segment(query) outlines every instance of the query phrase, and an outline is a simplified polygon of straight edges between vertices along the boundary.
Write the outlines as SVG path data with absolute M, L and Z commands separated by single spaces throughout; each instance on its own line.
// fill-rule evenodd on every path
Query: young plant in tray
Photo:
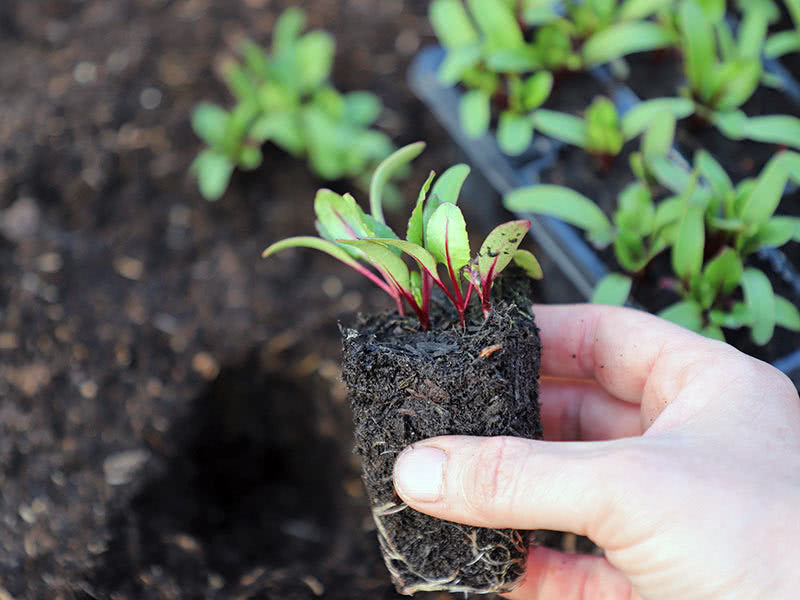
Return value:
M 753 0 L 742 2 L 743 16 L 735 37 L 730 25 L 725 19 L 725 2 L 717 1 L 700 3 L 696 0 L 682 0 L 676 16 L 684 57 L 684 63 L 688 86 L 682 93 L 694 101 L 696 114 L 703 120 L 713 124 L 726 136 L 735 140 L 745 139 L 800 148 L 800 118 L 790 115 L 773 115 L 749 117 L 740 109 L 757 89 L 765 75 L 762 63 L 762 55 L 769 23 L 777 16 L 777 9 L 771 0 Z
M 660 252 L 670 250 L 673 275 L 665 283 L 683 299 L 659 313 L 664 317 L 711 337 L 725 339 L 721 328 L 749 327 L 755 344 L 767 344 L 776 324 L 800 332 L 800 314 L 791 302 L 775 294 L 766 275 L 756 268 L 746 265 L 746 258 L 757 250 L 800 241 L 800 218 L 774 215 L 788 180 L 800 181 L 800 154 L 793 152 L 778 153 L 766 166 L 758 178 L 741 182 L 735 186 L 720 165 L 705 151 L 697 152 L 691 171 L 668 157 L 675 122 L 664 116 L 645 136 L 639 162 L 641 179 L 628 185 L 620 194 L 612 222 L 590 199 L 571 189 L 553 185 L 537 185 L 513 191 L 505 199 L 505 206 L 514 212 L 548 214 L 585 230 L 590 240 L 599 248 L 613 243 L 614 256 L 625 274 L 611 273 L 598 283 L 593 298 L 594 303 L 622 304 L 627 301 L 633 282 Z M 655 201 L 656 181 L 674 195 Z M 737 300 L 734 294 L 741 287 L 744 301 Z
M 395 586 L 403 594 L 444 589 L 453 592 L 506 593 L 518 585 L 524 571 L 531 533 L 510 529 L 497 530 L 457 525 L 418 513 L 397 499 L 391 476 L 395 459 L 405 447 L 427 437 L 451 434 L 542 438 L 538 406 L 538 375 L 541 346 L 531 310 L 528 276 L 506 268 L 515 261 L 529 277 L 538 278 L 542 274 L 534 255 L 518 248 L 530 225 L 528 221 L 513 221 L 496 227 L 472 256 L 463 218 L 456 202 L 469 169 L 464 164 L 449 168 L 435 181 L 433 172 L 423 184 L 402 239 L 385 224 L 381 203 L 386 178 L 423 151 L 421 142 L 398 150 L 376 169 L 370 192 L 370 213 L 363 211 L 351 196 L 320 189 L 314 203 L 320 237 L 294 237 L 275 243 L 265 250 L 264 257 L 291 247 L 308 247 L 324 251 L 365 275 L 395 300 L 398 311 L 361 317 L 355 328 L 343 329 L 343 376 L 352 410 L 356 448 L 381 550 Z M 466 310 L 473 290 L 483 310 Z M 419 325 L 402 315 L 406 304 L 418 315 Z M 402 256 L 410 256 L 418 268 L 410 269 Z M 432 298 L 436 286 L 443 292 Z
M 473 137 L 479 137 L 488 131 L 492 122 L 493 110 L 497 110 L 497 137 L 499 146 L 506 154 L 517 155 L 528 149 L 536 127 L 531 114 L 548 99 L 554 80 L 553 73 L 562 70 L 580 70 L 617 59 L 629 53 L 664 47 L 676 40 L 669 29 L 645 19 L 674 0 L 629 0 L 622 2 L 566 2 L 566 15 L 555 11 L 549 3 L 527 0 L 467 0 L 467 9 L 461 0 L 434 0 L 430 7 L 430 19 L 439 40 L 447 52 L 438 74 L 440 84 L 447 86 L 461 84 L 466 90 L 460 102 L 459 113 L 464 132 Z
M 536 110 L 532 116 L 532 122 L 537 130 L 560 141 L 583 148 L 587 153 L 607 159 L 611 159 L 620 153 L 625 142 L 632 140 L 644 132 L 656 118 L 666 113 L 670 113 L 676 118 L 684 118 L 693 112 L 693 105 L 688 99 L 676 98 L 658 98 L 639 103 L 621 117 L 613 103 L 607 98 L 598 96 L 587 109 L 583 118 L 566 113 L 544 109 Z
M 371 127 L 381 111 L 381 103 L 372 93 L 360 91 L 341 94 L 329 83 L 335 43 L 330 35 L 322 31 L 314 31 L 301 35 L 305 20 L 303 10 L 291 7 L 278 18 L 274 30 L 271 50 L 266 52 L 251 40 L 244 41 L 239 47 L 239 60 L 231 60 L 223 67 L 225 82 L 238 103 L 229 111 L 210 103 L 201 103 L 192 114 L 192 125 L 196 133 L 207 145 L 192 165 L 202 194 L 209 200 L 217 199 L 224 193 L 233 170 L 238 167 L 247 170 L 257 168 L 262 162 L 261 146 L 268 140 L 294 156 L 307 158 L 313 171 L 324 179 L 354 178 L 363 180 L 374 166 L 392 151 L 393 147 L 387 136 Z
M 305 236 L 293 237 L 274 243 L 263 252 L 264 258 L 288 247 L 309 247 L 328 253 L 367 277 L 392 297 L 401 316 L 406 302 L 417 316 L 422 330 L 428 330 L 431 293 L 434 285 L 440 288 L 453 304 L 463 327 L 468 304 L 474 288 L 485 316 L 490 312 L 490 290 L 495 279 L 512 261 L 523 267 L 531 277 L 541 278 L 541 269 L 534 255 L 518 248 L 530 225 L 530 221 L 514 221 L 498 226 L 487 236 L 476 256 L 472 257 L 464 218 L 457 204 L 461 187 L 470 169 L 462 164 L 450 167 L 434 182 L 433 172 L 423 186 L 408 223 L 405 239 L 400 238 L 384 221 L 382 206 L 383 187 L 390 176 L 419 154 L 425 146 L 421 142 L 401 148 L 384 161 L 375 172 L 370 190 L 371 214 L 365 213 L 350 194 L 339 195 L 329 190 L 319 190 L 315 199 L 316 226 L 321 238 Z M 412 258 L 419 267 L 411 271 L 402 258 L 403 253 Z M 447 275 L 443 278 L 439 274 L 440 264 Z
M 709 153 L 701 150 L 694 156 L 694 168 L 689 174 L 673 167 L 664 168 L 666 159 L 659 159 L 652 169 L 661 184 L 676 195 L 658 205 L 663 214 L 673 216 L 673 227 L 665 234 L 672 249 L 671 262 L 674 276 L 670 284 L 684 298 L 660 313 L 664 317 L 715 338 L 725 339 L 721 328 L 750 327 L 752 340 L 760 346 L 770 341 L 776 325 L 800 332 L 800 313 L 790 301 L 774 293 L 771 283 L 762 270 L 746 264 L 747 257 L 763 248 L 778 248 L 790 242 L 800 242 L 800 217 L 774 215 L 788 181 L 800 182 L 800 153 L 786 151 L 775 154 L 756 179 L 746 179 L 734 186 L 724 170 Z M 737 300 L 733 294 L 740 286 L 744 300 Z

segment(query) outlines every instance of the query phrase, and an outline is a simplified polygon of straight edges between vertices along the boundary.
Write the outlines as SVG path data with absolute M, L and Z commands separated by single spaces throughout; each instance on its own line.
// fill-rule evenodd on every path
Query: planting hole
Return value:
M 143 487 L 111 520 L 111 537 L 99 567 L 90 578 L 96 591 L 112 591 L 136 595 L 147 591 L 147 579 L 169 572 L 187 595 L 193 585 L 208 585 L 197 580 L 196 573 L 218 573 L 220 585 L 240 585 L 259 565 L 271 569 L 300 564 L 315 565 L 327 554 L 341 523 L 337 521 L 344 494 L 341 483 L 347 473 L 350 445 L 342 442 L 343 431 L 349 438 L 349 428 L 327 395 L 324 386 L 314 386 L 312 378 L 294 380 L 264 373 L 255 354 L 243 366 L 223 368 L 215 382 L 195 401 L 190 416 L 175 428 L 177 453 L 166 462 L 166 470 Z

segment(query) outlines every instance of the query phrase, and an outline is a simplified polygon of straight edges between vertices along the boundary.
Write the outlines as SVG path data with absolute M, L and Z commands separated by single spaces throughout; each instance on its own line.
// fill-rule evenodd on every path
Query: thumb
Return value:
M 548 529 L 567 531 L 591 537 L 599 545 L 603 546 L 602 531 L 613 531 L 612 522 L 621 520 L 636 495 L 629 493 L 637 472 L 630 458 L 639 454 L 631 451 L 638 438 L 601 442 L 547 442 L 508 437 L 489 437 L 446 436 L 430 439 L 414 444 L 401 453 L 395 464 L 394 477 L 396 491 L 407 504 L 418 511 L 447 520 L 491 528 Z

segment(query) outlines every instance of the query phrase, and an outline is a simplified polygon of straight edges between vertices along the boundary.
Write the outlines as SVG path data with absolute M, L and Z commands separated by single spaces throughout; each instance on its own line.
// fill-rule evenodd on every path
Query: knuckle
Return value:
M 463 495 L 470 509 L 477 514 L 486 514 L 511 503 L 513 498 L 520 468 L 520 449 L 512 438 L 504 437 L 493 437 L 482 441 L 468 470 L 463 482 Z

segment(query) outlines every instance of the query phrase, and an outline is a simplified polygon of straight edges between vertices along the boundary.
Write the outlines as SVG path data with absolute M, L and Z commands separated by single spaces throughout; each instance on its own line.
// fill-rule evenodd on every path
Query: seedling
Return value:
M 611 62 L 633 53 L 657 49 L 674 45 L 678 38 L 669 28 L 648 18 L 662 14 L 668 14 L 676 0 L 566 0 L 562 3 L 547 2 L 543 0 L 527 0 L 523 5 L 522 17 L 527 23 L 538 26 L 534 39 L 534 45 L 542 67 L 553 70 L 578 70 Z
M 582 148 L 588 153 L 602 157 L 613 157 L 619 154 L 625 142 L 634 139 L 649 127 L 655 119 L 666 113 L 672 114 L 675 118 L 684 118 L 693 112 L 693 106 L 690 100 L 678 98 L 658 98 L 639 103 L 620 118 L 615 105 L 607 98 L 598 96 L 587 109 L 584 118 L 565 113 L 543 109 L 534 112 L 532 118 L 534 126 L 537 130 L 551 137 Z
M 465 326 L 465 314 L 473 289 L 479 298 L 485 317 L 490 311 L 490 290 L 497 276 L 513 261 L 523 268 L 530 277 L 539 279 L 543 273 L 533 253 L 518 248 L 531 223 L 524 220 L 508 222 L 497 227 L 487 236 L 476 256 L 472 257 L 464 218 L 457 204 L 459 193 L 470 168 L 462 164 L 450 167 L 435 181 L 432 172 L 422 187 L 408 223 L 405 239 L 401 239 L 384 222 L 382 208 L 383 184 L 391 174 L 418 156 L 424 148 L 424 143 L 419 142 L 399 149 L 380 164 L 374 175 L 370 192 L 371 214 L 365 213 L 350 194 L 339 195 L 329 190 L 319 190 L 315 199 L 316 227 L 321 237 L 293 237 L 272 244 L 263 253 L 264 258 L 289 247 L 310 247 L 325 252 L 361 273 L 392 297 L 400 314 L 404 313 L 404 301 L 415 312 L 424 331 L 430 327 L 430 302 L 433 285 L 439 286 L 456 308 L 461 325 Z M 402 254 L 410 256 L 418 266 L 418 270 L 410 270 Z M 444 279 L 439 274 L 440 264 L 447 273 Z
M 430 8 L 430 19 L 439 40 L 448 53 L 438 72 L 439 83 L 446 86 L 461 84 L 466 88 L 459 107 L 460 119 L 465 132 L 472 137 L 479 137 L 488 131 L 493 119 L 493 108 L 497 109 L 497 139 L 502 152 L 516 156 L 529 148 L 534 132 L 532 113 L 546 101 L 553 86 L 553 72 L 565 69 L 578 70 L 611 61 L 633 52 L 662 47 L 674 42 L 675 36 L 669 29 L 645 19 L 673 0 L 663 0 L 612 2 L 566 2 L 566 16 L 558 14 L 546 3 L 530 0 L 467 0 L 468 11 L 461 0 L 434 0 Z M 532 27 L 537 29 L 532 42 L 527 41 Z
M 723 134 L 732 139 L 748 139 L 800 148 L 800 118 L 788 115 L 773 115 L 749 118 L 739 108 L 753 95 L 764 75 L 761 54 L 764 47 L 768 24 L 779 14 L 771 0 L 754 0 L 742 3 L 743 17 L 735 38 L 725 17 L 725 3 L 721 1 L 699 3 L 695 0 L 683 0 L 677 13 L 678 28 L 680 32 L 688 87 L 680 92 L 694 101 L 696 114 L 703 120 L 717 126 Z
M 322 31 L 314 31 L 301 35 L 305 20 L 304 12 L 298 8 L 289 8 L 276 21 L 271 50 L 266 52 L 252 41 L 246 40 L 239 46 L 239 59 L 230 60 L 223 69 L 225 82 L 238 104 L 229 112 L 213 104 L 203 103 L 196 108 L 192 117 L 193 128 L 208 146 L 195 160 L 192 169 L 198 179 L 201 192 L 208 200 L 218 199 L 224 192 L 234 168 L 255 169 L 262 161 L 260 146 L 268 140 L 295 157 L 307 157 L 313 171 L 323 179 L 363 178 L 394 149 L 387 136 L 371 127 L 381 111 L 381 103 L 373 94 L 361 91 L 342 94 L 329 83 L 335 45 L 332 36 Z
M 758 344 L 768 343 L 776 324 L 796 331 L 800 330 L 800 314 L 791 302 L 775 294 L 765 274 L 745 263 L 746 257 L 762 248 L 782 246 L 790 241 L 800 241 L 800 217 L 773 216 L 788 180 L 800 181 L 800 154 L 786 151 L 773 157 L 756 180 L 744 180 L 735 186 L 720 165 L 705 150 L 697 153 L 690 171 L 667 157 L 671 141 L 669 119 L 660 119 L 661 126 L 650 130 L 645 136 L 639 164 L 646 165 L 642 172 L 646 177 L 626 187 L 619 196 L 612 222 L 594 202 L 575 191 L 560 186 L 538 185 L 516 190 L 505 197 L 505 206 L 514 212 L 548 214 L 585 230 L 590 240 L 599 248 L 613 243 L 614 256 L 626 274 L 613 273 L 599 281 L 592 301 L 607 304 L 622 304 L 627 301 L 634 278 L 639 277 L 658 254 L 670 249 L 673 277 L 668 280 L 670 288 L 681 296 L 682 300 L 659 313 L 664 317 L 714 338 L 725 339 L 721 328 L 750 327 L 752 340 Z M 655 180 L 673 195 L 654 203 Z M 737 301 L 734 293 L 740 286 L 745 300 Z

